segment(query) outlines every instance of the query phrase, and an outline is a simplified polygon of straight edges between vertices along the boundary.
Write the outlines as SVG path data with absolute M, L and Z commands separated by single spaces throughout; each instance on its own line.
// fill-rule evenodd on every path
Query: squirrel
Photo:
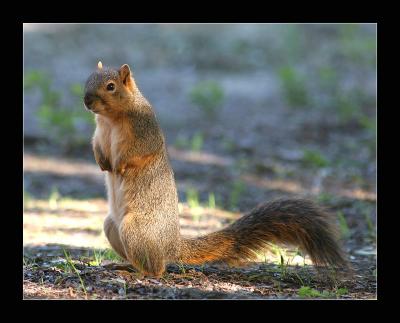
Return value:
M 138 89 L 129 66 L 125 64 L 117 69 L 103 67 L 100 61 L 98 67 L 87 79 L 84 90 L 84 106 L 95 115 L 96 126 L 92 140 L 92 146 L 96 162 L 105 175 L 109 209 L 109 213 L 104 222 L 104 232 L 116 253 L 135 267 L 138 271 L 147 276 L 161 277 L 168 263 L 178 263 L 196 265 L 215 262 L 224 263 L 232 266 L 256 259 L 256 252 L 265 248 L 271 243 L 278 243 L 295 245 L 308 254 L 315 266 L 329 265 L 338 268 L 348 268 L 348 264 L 338 240 L 338 231 L 331 214 L 310 200 L 299 198 L 282 198 L 261 204 L 221 230 L 195 238 L 182 237 L 180 232 L 177 189 L 172 168 L 170 164 L 164 136 L 151 105 Z

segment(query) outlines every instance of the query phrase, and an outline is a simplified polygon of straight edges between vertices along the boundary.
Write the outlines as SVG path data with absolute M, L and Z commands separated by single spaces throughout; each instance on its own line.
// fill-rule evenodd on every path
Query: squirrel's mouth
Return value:
M 84 107 L 88 110 L 93 112 L 93 107 L 90 106 L 84 103 Z
M 88 93 L 86 93 L 84 97 L 84 106 L 90 111 L 95 112 L 96 110 L 95 108 L 97 104 L 96 103 L 98 99 L 97 95 Z
M 100 113 L 107 108 L 106 107 L 103 100 L 97 96 L 95 95 L 90 94 L 86 94 L 83 101 L 85 108 L 91 112 L 98 114 L 99 113 Z
M 92 106 L 91 106 L 84 104 L 85 108 L 89 111 L 96 114 L 96 113 L 100 112 Z

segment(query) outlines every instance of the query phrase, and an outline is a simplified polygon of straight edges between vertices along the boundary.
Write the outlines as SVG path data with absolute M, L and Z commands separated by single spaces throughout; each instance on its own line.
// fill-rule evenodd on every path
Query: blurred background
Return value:
M 126 63 L 130 65 L 138 87 L 153 106 L 165 135 L 179 193 L 182 231 L 186 235 L 198 235 L 221 228 L 262 201 L 285 196 L 307 196 L 330 208 L 336 214 L 347 250 L 353 254 L 375 254 L 376 189 L 376 25 L 372 24 L 24 24 L 24 247 L 57 243 L 73 246 L 100 248 L 109 247 L 102 231 L 102 223 L 107 211 L 103 174 L 95 163 L 90 143 L 95 124 L 93 115 L 84 109 L 82 98 L 84 81 L 95 70 L 99 59 L 105 66 L 118 67 Z

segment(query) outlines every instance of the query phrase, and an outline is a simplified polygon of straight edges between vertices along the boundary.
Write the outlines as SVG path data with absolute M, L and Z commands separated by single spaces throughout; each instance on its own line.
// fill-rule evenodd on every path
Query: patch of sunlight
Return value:
M 25 204 L 25 209 L 29 211 L 31 209 L 39 209 L 39 211 L 54 210 L 64 211 L 66 210 L 70 211 L 85 212 L 107 212 L 107 204 L 106 200 L 102 199 L 97 199 L 79 200 L 68 198 L 61 198 L 55 202 L 51 200 L 46 200 L 32 199 L 28 200 Z
M 376 201 L 377 198 L 376 193 L 370 192 L 360 189 L 355 189 L 351 190 L 346 190 L 342 193 L 338 195 L 340 195 L 346 197 L 363 200 Z
M 264 250 L 257 253 L 257 261 L 269 263 L 274 263 L 279 265 L 283 262 L 285 266 L 299 266 L 312 265 L 311 259 L 306 255 L 299 253 L 297 249 L 292 247 L 283 246 L 272 244 L 270 244 L 270 247 L 268 247 Z
M 238 218 L 242 215 L 241 214 L 237 212 L 232 212 L 217 208 L 212 208 L 200 205 L 192 208 L 186 203 L 179 203 L 178 206 L 180 214 L 191 213 L 195 210 L 195 212 L 199 212 L 202 214 L 220 218 L 225 219 L 233 219 L 233 220 Z
M 169 145 L 168 150 L 169 156 L 173 159 L 200 164 L 210 165 L 225 166 L 230 166 L 233 164 L 233 160 L 225 157 L 221 157 L 217 155 L 210 153 L 195 151 L 179 150 Z
M 246 175 L 241 175 L 241 179 L 245 182 L 251 185 L 261 188 L 271 190 L 277 190 L 287 192 L 300 194 L 304 192 L 304 188 L 298 183 L 293 181 L 285 180 L 264 179 L 253 175 Z M 376 195 L 374 192 L 370 192 L 357 188 L 358 189 L 348 190 L 336 191 L 332 193 L 340 197 L 345 197 L 355 199 L 363 200 L 376 201 Z M 313 190 L 314 195 L 322 190 L 319 187 L 318 190 Z
M 61 232 L 54 233 L 50 235 L 46 232 L 36 231 L 38 232 L 28 231 L 24 230 L 23 239 L 23 245 L 36 246 L 41 246 L 49 244 L 57 244 L 68 245 L 72 247 L 78 247 L 97 248 L 101 249 L 106 248 L 111 248 L 104 234 L 97 236 L 89 235 L 84 232 L 69 233 Z
M 107 247 L 107 241 L 104 235 L 103 228 L 104 215 L 86 215 L 71 213 L 51 213 L 45 212 L 41 213 L 29 212 L 25 212 L 23 218 L 23 241 L 24 245 L 28 244 L 39 245 L 51 243 L 62 244 L 66 244 L 74 246 L 97 247 Z
M 76 200 L 68 198 L 41 200 L 30 199 L 24 204 L 23 227 L 23 238 L 24 244 L 33 244 L 38 245 L 51 243 L 66 244 L 76 246 L 101 247 L 107 246 L 107 242 L 104 236 L 103 229 L 103 222 L 107 212 L 107 203 L 104 199 Z
M 47 229 L 51 230 L 64 229 L 91 230 L 97 230 L 98 228 L 102 228 L 103 222 L 105 216 L 71 216 L 71 214 L 65 214 L 41 213 L 41 214 L 30 212 L 25 212 L 23 218 L 24 230 L 26 226 L 30 228 L 30 229 L 41 228 L 45 230 Z
M 51 173 L 59 175 L 82 176 L 88 176 L 93 177 L 99 180 L 103 180 L 103 175 L 99 168 L 96 164 L 74 160 L 59 159 L 57 158 L 40 156 L 27 153 L 24 153 L 23 167 L 24 171 L 35 172 L 44 172 Z
M 191 207 L 185 203 L 179 203 L 179 209 L 180 217 L 179 217 L 182 235 L 192 237 L 200 236 L 219 230 L 228 225 L 228 224 L 241 216 L 239 213 L 230 212 L 222 209 L 205 207 L 200 205 L 195 207 Z
M 268 180 L 252 175 L 244 175 L 240 178 L 247 183 L 255 186 L 261 188 L 278 190 L 288 192 L 295 193 L 299 193 L 303 191 L 303 189 L 301 185 L 295 182 L 287 180 L 280 180 L 268 179 Z

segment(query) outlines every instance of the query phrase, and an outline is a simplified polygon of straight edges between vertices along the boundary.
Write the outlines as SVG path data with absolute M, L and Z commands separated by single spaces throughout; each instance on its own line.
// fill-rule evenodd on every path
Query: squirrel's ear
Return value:
M 130 79 L 131 73 L 130 68 L 128 64 L 125 64 L 121 66 L 119 70 L 119 74 L 121 78 L 121 79 L 125 85 L 130 81 Z

